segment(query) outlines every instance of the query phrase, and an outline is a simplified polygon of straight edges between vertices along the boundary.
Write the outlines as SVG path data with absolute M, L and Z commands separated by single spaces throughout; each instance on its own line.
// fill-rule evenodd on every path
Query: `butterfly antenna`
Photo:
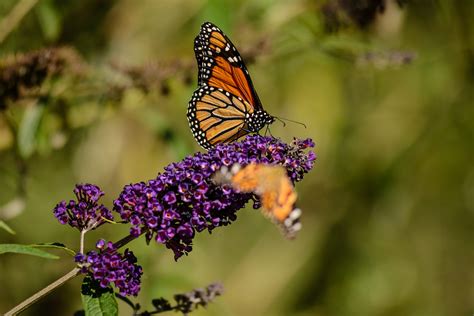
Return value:
M 283 125 L 284 128 L 286 125 L 286 124 L 283 120 L 278 117 L 274 116 L 274 118 L 281 122 Z M 268 126 L 267 127 L 268 129 Z
M 286 126 L 286 123 L 283 121 L 285 121 L 301 125 L 305 128 L 307 128 L 306 124 L 305 124 L 301 122 L 285 118 L 280 117 L 276 117 L 275 115 L 275 118 L 281 122 L 282 122 L 283 126 Z

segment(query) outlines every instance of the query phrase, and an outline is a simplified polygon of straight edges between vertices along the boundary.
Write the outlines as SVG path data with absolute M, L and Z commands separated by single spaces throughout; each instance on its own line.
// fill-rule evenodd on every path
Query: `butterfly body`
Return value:
M 203 148 L 209 149 L 219 143 L 232 142 L 249 133 L 256 133 L 265 126 L 274 123 L 274 118 L 264 110 L 241 56 L 233 44 L 221 30 L 210 22 L 206 22 L 202 25 L 199 33 L 194 42 L 194 49 L 198 67 L 198 88 L 194 93 L 188 105 L 187 117 L 194 137 Z
M 262 110 L 257 110 L 245 120 L 247 126 L 249 131 L 255 133 L 261 130 L 264 126 L 272 124 L 275 120 L 275 118 L 268 114 L 266 111 Z

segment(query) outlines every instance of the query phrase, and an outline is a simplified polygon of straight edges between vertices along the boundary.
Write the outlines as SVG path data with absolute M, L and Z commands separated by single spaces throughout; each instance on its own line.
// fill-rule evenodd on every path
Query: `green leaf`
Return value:
M 4 221 L 0 220 L 0 228 L 4 230 L 13 235 L 17 233 L 7 225 Z
M 59 257 L 57 256 L 36 248 L 34 246 L 30 245 L 8 244 L 0 244 L 0 254 L 9 253 L 25 254 L 30 255 L 36 256 L 48 259 L 59 259 Z
M 134 304 L 129 298 L 118 293 L 114 293 L 115 297 L 120 300 L 127 304 L 130 307 L 135 311 L 138 311 L 140 309 L 139 304 Z
M 52 243 L 43 243 L 30 245 L 33 247 L 38 248 L 43 248 L 58 249 L 63 250 L 72 255 L 72 256 L 76 255 L 76 252 L 73 250 L 65 246 L 65 245 L 61 243 L 54 242 Z
M 18 147 L 20 155 L 24 158 L 28 158 L 33 153 L 36 148 L 36 136 L 40 122 L 44 112 L 44 107 L 40 104 L 35 104 L 35 105 L 28 107 L 25 111 L 22 119 L 20 123 L 18 134 Z
M 93 293 L 83 294 L 86 292 L 82 291 L 81 295 L 83 304 L 84 311 L 86 316 L 113 316 L 118 315 L 118 305 L 112 290 L 104 292 L 97 293 L 91 294 Z M 84 283 L 90 282 L 86 277 Z M 88 284 L 85 285 L 88 286 Z
M 61 27 L 61 18 L 53 3 L 49 0 L 43 0 L 38 4 L 36 8 L 36 12 L 40 26 L 46 39 L 50 41 L 55 41 L 58 37 L 60 33 Z

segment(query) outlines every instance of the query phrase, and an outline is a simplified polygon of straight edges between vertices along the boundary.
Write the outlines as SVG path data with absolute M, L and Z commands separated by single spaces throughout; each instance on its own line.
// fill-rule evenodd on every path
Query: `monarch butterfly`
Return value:
M 204 149 L 209 149 L 219 143 L 231 142 L 249 133 L 256 133 L 266 125 L 272 124 L 276 119 L 265 111 L 255 90 L 243 60 L 235 47 L 226 35 L 216 26 L 208 21 L 201 26 L 200 32 L 194 40 L 194 47 L 195 55 L 198 65 L 198 88 L 193 94 L 188 106 L 187 116 L 193 136 Z
M 301 228 L 301 224 L 299 220 L 302 211 L 294 206 L 297 198 L 297 194 L 283 167 L 279 166 L 252 163 L 242 168 L 239 164 L 234 164 L 230 169 L 224 166 L 214 175 L 213 180 L 216 184 L 228 184 L 236 190 L 242 192 L 258 194 L 263 210 L 263 214 L 268 217 L 280 227 L 286 237 L 292 239 Z

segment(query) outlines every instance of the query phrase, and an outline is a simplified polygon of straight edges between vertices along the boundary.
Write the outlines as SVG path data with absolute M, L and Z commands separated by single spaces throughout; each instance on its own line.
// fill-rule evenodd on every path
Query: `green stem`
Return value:
M 83 254 L 84 254 L 84 242 L 85 234 L 87 231 L 88 230 L 83 230 L 81 231 L 80 240 L 80 253 Z
M 0 23 L 0 43 L 2 43 L 9 34 L 18 26 L 20 22 L 35 5 L 37 4 L 38 0 L 19 0 L 16 4 L 6 17 L 4 17 Z
M 6 316 L 11 316 L 16 315 L 22 312 L 39 300 L 45 296 L 71 279 L 77 276 L 80 272 L 80 268 L 75 268 L 65 275 L 44 288 L 31 296 L 4 314 Z

